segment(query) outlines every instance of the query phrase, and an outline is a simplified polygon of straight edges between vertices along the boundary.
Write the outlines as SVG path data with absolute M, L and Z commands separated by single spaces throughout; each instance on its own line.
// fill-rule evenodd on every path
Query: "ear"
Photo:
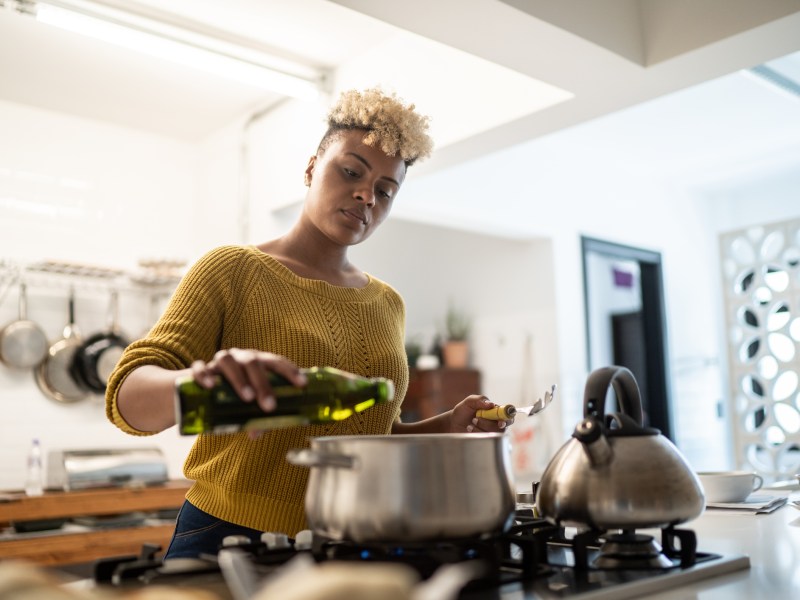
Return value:
M 312 176 L 314 169 L 317 157 L 318 156 L 314 155 L 309 158 L 307 167 L 305 171 L 304 180 L 304 186 L 309 187 L 311 183 Z

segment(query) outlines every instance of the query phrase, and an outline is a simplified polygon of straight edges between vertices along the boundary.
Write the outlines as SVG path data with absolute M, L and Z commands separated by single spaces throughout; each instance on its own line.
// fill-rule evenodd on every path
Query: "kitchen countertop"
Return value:
M 760 515 L 727 513 L 709 508 L 697 519 L 684 525 L 697 533 L 698 549 L 726 556 L 737 555 L 749 555 L 751 565 L 749 570 L 742 570 L 694 583 L 647 597 L 659 600 L 750 600 L 756 598 L 767 598 L 778 600 L 800 597 L 800 512 L 787 504 L 772 513 Z M 800 491 L 789 492 L 789 500 L 800 500 Z M 765 489 L 760 494 L 777 494 L 782 492 Z

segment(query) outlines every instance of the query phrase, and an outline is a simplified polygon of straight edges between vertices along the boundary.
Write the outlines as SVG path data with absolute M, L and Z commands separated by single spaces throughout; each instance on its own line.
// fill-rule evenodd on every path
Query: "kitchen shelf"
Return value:
M 118 527 L 84 527 L 68 524 L 61 528 L 27 533 L 8 533 L 0 535 L 0 559 L 21 559 L 42 565 L 62 565 L 75 564 L 123 554 L 138 555 L 143 543 L 154 543 L 165 549 L 174 529 L 174 522 L 148 518 L 141 525 Z M 0 505 L 0 526 L 10 528 L 12 523 L 52 519 L 68 519 L 76 517 L 98 517 L 137 512 L 150 512 L 179 509 L 191 482 L 172 481 L 162 485 L 130 488 L 109 488 L 75 491 L 49 491 L 41 496 L 28 497 L 21 493 L 4 493 Z

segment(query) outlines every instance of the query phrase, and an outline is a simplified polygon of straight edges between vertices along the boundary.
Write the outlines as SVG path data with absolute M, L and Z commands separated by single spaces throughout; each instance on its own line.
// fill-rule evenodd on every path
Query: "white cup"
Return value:
M 427 354 L 423 354 L 418 357 L 415 365 L 417 369 L 424 370 L 437 369 L 440 365 L 440 361 L 436 355 Z
M 744 471 L 719 471 L 717 472 L 698 472 L 697 474 L 705 493 L 706 503 L 729 503 L 742 502 L 753 492 L 761 488 L 763 484 L 763 478 L 755 473 Z

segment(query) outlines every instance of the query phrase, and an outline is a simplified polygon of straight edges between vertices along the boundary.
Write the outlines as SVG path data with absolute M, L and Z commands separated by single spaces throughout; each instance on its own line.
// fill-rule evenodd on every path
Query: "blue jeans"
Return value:
M 232 535 L 245 535 L 253 541 L 259 541 L 262 532 L 219 519 L 197 508 L 185 500 L 178 514 L 174 533 L 164 559 L 198 557 L 200 553 L 217 555 L 224 537 Z

